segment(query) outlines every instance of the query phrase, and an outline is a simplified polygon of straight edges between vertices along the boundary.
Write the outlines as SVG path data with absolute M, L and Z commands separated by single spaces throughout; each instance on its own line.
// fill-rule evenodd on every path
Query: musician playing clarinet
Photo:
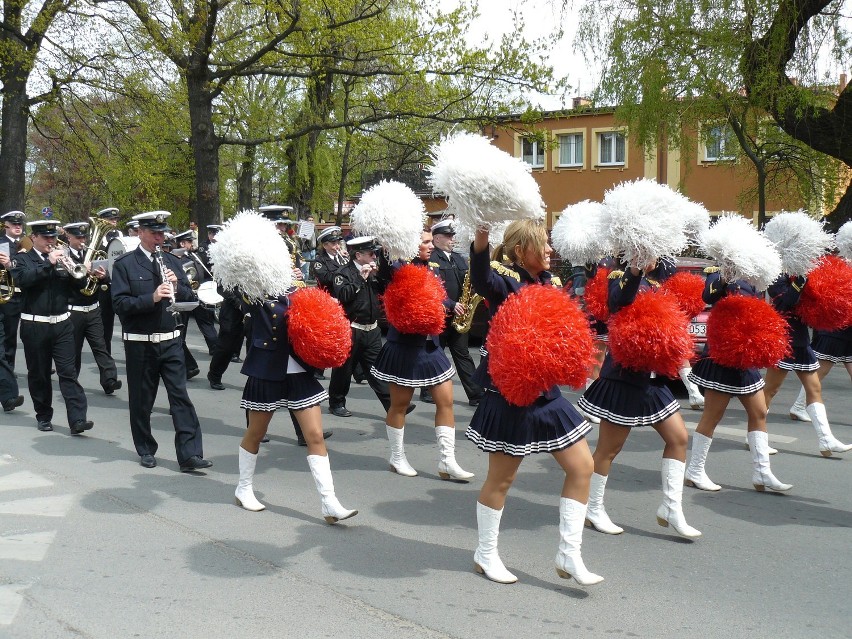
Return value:
M 151 432 L 150 419 L 160 379 L 165 385 L 174 427 L 177 461 L 182 472 L 190 472 L 210 467 L 213 463 L 203 458 L 202 437 L 198 417 L 186 389 L 186 366 L 183 353 L 180 329 L 180 314 L 171 307 L 174 302 L 194 300 L 193 291 L 177 257 L 159 250 L 169 229 L 166 220 L 171 214 L 162 210 L 135 215 L 133 219 L 139 222 L 140 245 L 136 249 L 121 256 L 114 263 L 112 278 L 113 305 L 122 325 L 122 335 L 126 356 L 131 432 L 142 467 L 151 468 L 157 465 L 156 456 L 158 445 Z

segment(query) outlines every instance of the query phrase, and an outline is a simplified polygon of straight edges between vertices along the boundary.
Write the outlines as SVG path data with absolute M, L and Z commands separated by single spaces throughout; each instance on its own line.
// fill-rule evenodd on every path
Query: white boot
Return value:
M 592 527 L 600 532 L 608 534 L 615 535 L 623 533 L 623 529 L 613 523 L 607 514 L 604 508 L 603 500 L 607 477 L 594 473 L 591 476 L 589 500 L 585 519 L 586 525 Z
M 806 410 L 805 402 L 806 400 L 806 396 L 804 387 L 802 387 L 793 405 L 789 409 L 790 419 L 796 421 L 810 422 L 811 419 Z
M 657 509 L 657 520 L 659 525 L 665 527 L 671 525 L 678 534 L 686 538 L 696 538 L 701 536 L 701 532 L 687 524 L 682 511 L 682 498 L 685 466 L 684 462 L 663 457 L 662 464 L 662 484 L 664 497 L 663 504 Z
M 455 428 L 447 426 L 438 426 L 435 429 L 439 450 L 440 458 L 438 465 L 438 472 L 440 477 L 445 480 L 450 479 L 463 481 L 467 481 L 475 475 L 465 470 L 460 467 L 455 458 Z
M 328 456 L 308 455 L 307 459 L 320 496 L 322 501 L 322 515 L 328 524 L 333 524 L 358 514 L 358 510 L 345 509 L 336 498 L 329 460 Z
M 769 445 L 767 449 L 769 455 L 774 455 L 778 453 L 778 450 L 770 446 Z M 747 432 L 747 436 L 744 442 L 744 445 L 746 449 L 751 450 L 751 446 L 750 441 L 748 437 L 748 433 Z
M 792 484 L 786 484 L 781 482 L 775 477 L 771 471 L 768 452 L 768 434 L 764 431 L 749 431 L 748 436 L 753 462 L 753 485 L 757 491 L 762 492 L 766 489 L 778 492 L 783 492 L 792 488 Z
M 688 366 L 679 369 L 679 375 L 685 386 L 688 392 L 690 407 L 695 410 L 703 409 L 704 405 L 704 399 L 697 385 L 688 378 L 688 376 L 692 369 Z
M 517 581 L 517 577 L 506 569 L 497 552 L 497 544 L 502 510 L 494 510 L 478 502 L 477 503 L 478 544 L 474 556 L 474 567 L 477 573 L 483 574 L 489 579 L 496 582 L 509 584 Z
M 692 441 L 692 450 L 688 465 L 686 469 L 684 483 L 688 486 L 697 488 L 707 491 L 719 491 L 721 487 L 710 480 L 705 471 L 705 464 L 709 449 L 712 443 L 712 439 L 695 431 Z
M 253 491 L 253 478 L 256 466 L 257 454 L 252 454 L 240 446 L 239 449 L 239 481 L 235 493 L 235 504 L 249 511 L 261 511 L 265 509 L 265 506 L 255 498 Z
M 410 477 L 417 476 L 417 472 L 408 462 L 404 450 L 404 427 L 397 429 L 386 424 L 386 429 L 391 451 L 389 462 L 391 471 L 401 475 Z
M 806 411 L 810 417 L 818 437 L 820 453 L 826 457 L 832 456 L 832 453 L 841 453 L 846 452 L 852 449 L 852 445 L 843 444 L 833 436 L 827 417 L 826 409 L 823 403 L 815 403 L 806 406 Z
M 586 513 L 586 505 L 574 500 L 562 497 L 560 501 L 560 541 L 556 561 L 556 573 L 562 578 L 569 579 L 573 577 L 580 585 L 588 586 L 602 582 L 605 578 L 591 572 L 585 567 L 581 554 L 582 535 Z

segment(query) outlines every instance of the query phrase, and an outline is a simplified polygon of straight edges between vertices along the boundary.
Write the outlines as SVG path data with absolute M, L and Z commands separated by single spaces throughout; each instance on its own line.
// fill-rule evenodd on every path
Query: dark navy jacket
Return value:
M 796 314 L 792 312 L 800 297 L 806 283 L 806 277 L 802 276 L 793 277 L 783 273 L 767 290 L 772 304 L 782 315 L 788 324 L 791 346 L 795 348 L 804 348 L 808 346 L 810 339 L 808 328 Z
M 16 286 L 22 290 L 22 304 L 21 309 L 23 313 L 45 316 L 52 316 L 61 315 L 68 311 L 68 303 L 73 279 L 67 272 L 50 263 L 47 259 L 43 259 L 34 248 L 26 252 L 14 255 L 11 273 Z
M 269 381 L 285 381 L 289 358 L 293 357 L 307 372 L 313 373 L 313 369 L 296 356 L 288 337 L 288 321 L 289 299 L 285 294 L 275 299 L 269 299 L 246 306 L 251 316 L 251 335 L 247 352 L 241 371 L 245 375 Z

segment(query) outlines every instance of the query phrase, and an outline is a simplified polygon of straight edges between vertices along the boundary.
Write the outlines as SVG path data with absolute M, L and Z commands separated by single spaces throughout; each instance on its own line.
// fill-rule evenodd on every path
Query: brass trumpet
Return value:
M 57 259 L 56 267 L 67 272 L 73 279 L 82 279 L 88 277 L 88 270 L 85 264 L 79 264 L 73 261 L 69 254 L 70 249 L 66 243 L 60 240 L 56 240 L 56 247 L 63 249 L 64 253 L 61 257 Z

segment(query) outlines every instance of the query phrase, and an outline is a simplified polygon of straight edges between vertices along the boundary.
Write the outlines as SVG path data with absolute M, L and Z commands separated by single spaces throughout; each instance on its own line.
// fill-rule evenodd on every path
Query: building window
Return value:
M 570 134 L 558 135 L 558 166 L 564 167 L 583 166 L 583 133 L 572 133 Z
M 705 161 L 711 162 L 721 160 L 729 160 L 734 159 L 733 149 L 736 142 L 729 126 L 725 125 L 719 125 L 706 128 L 705 134 Z
M 604 132 L 599 134 L 599 165 L 621 165 L 625 164 L 625 137 L 623 133 L 612 131 L 610 132 Z
M 545 151 L 544 144 L 538 140 L 527 138 L 522 138 L 521 142 L 522 152 L 522 160 L 534 168 L 543 168 L 545 160 Z

